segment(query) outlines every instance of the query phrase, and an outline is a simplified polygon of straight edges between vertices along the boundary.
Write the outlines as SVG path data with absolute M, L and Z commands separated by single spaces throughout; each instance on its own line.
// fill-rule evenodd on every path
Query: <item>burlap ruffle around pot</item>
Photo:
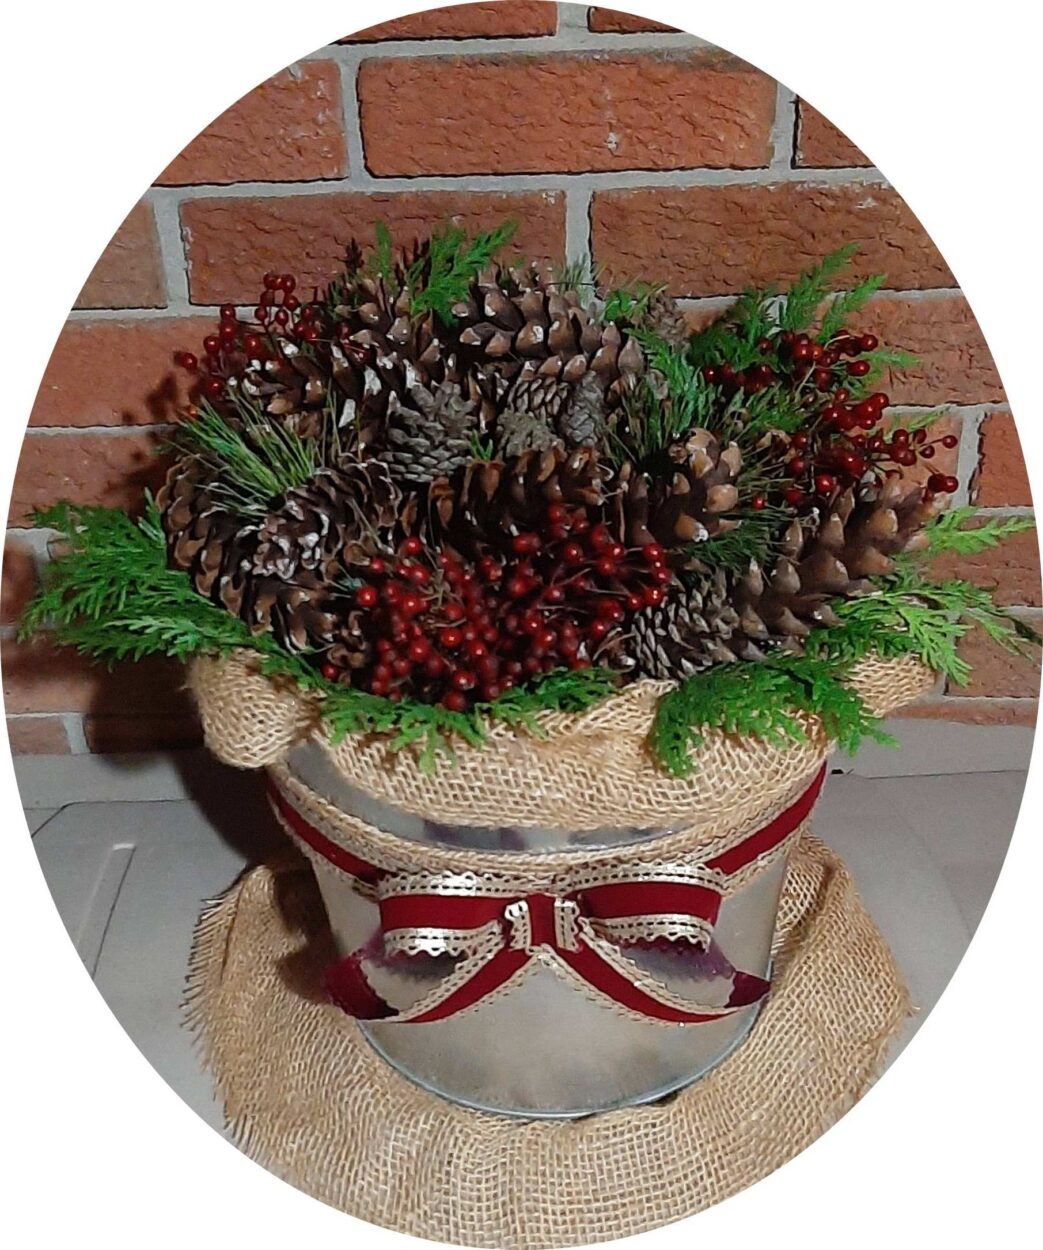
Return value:
M 282 764 L 293 747 L 309 740 L 321 744 L 336 768 L 353 786 L 374 798 L 423 817 L 448 824 L 534 826 L 580 830 L 605 827 L 664 828 L 683 824 L 692 833 L 703 827 L 710 842 L 729 828 L 746 828 L 763 812 L 782 802 L 816 771 L 831 747 L 819 723 L 806 719 L 807 742 L 784 746 L 710 731 L 697 754 L 694 774 L 684 779 L 668 776 L 650 755 L 647 743 L 658 697 L 670 686 L 641 680 L 582 715 L 551 713 L 541 716 L 546 739 L 495 725 L 482 748 L 458 746 L 454 763 L 443 763 L 432 776 L 422 773 L 410 751 L 393 751 L 386 737 L 350 735 L 333 747 L 322 730 L 319 699 L 303 695 L 295 685 L 261 676 L 252 657 L 245 653 L 221 659 L 196 659 L 189 670 L 189 685 L 199 707 L 208 747 L 224 762 L 242 768 L 266 768 Z M 928 668 L 911 658 L 891 661 L 865 660 L 855 669 L 851 682 L 874 713 L 885 715 L 925 693 L 934 679 Z
M 398 1074 L 369 1048 L 353 1022 L 324 998 L 320 976 L 332 953 L 313 876 L 300 860 L 253 870 L 204 916 L 198 927 L 190 971 L 189 1012 L 235 1141 L 253 1159 L 314 1197 L 357 1217 L 417 1236 L 464 1245 L 516 1250 L 584 1244 L 635 1234 L 696 1213 L 761 1179 L 814 1141 L 861 1096 L 878 1070 L 888 1043 L 910 1010 L 907 995 L 885 944 L 871 923 L 842 864 L 820 843 L 805 836 L 791 863 L 779 915 L 773 991 L 749 1039 L 704 1078 L 663 1102 L 570 1121 L 518 1120 L 469 1110 L 427 1093 Z

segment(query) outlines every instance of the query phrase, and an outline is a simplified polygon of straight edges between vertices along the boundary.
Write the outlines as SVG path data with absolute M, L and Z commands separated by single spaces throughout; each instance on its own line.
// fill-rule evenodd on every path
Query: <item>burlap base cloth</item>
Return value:
M 779 913 L 771 994 L 746 1040 L 702 1079 L 659 1103 L 565 1121 L 517 1119 L 469 1110 L 431 1094 L 399 1074 L 368 1046 L 354 1022 L 324 996 L 321 973 L 337 956 L 308 862 L 288 849 L 286 862 L 249 871 L 198 923 L 186 1006 L 238 1146 L 265 1167 L 335 1208 L 401 1232 L 462 1245 L 518 1250 L 585 1244 L 631 1235 L 695 1213 L 760 1180 L 811 1143 L 858 1099 L 877 1074 L 889 1041 L 911 1009 L 901 977 L 839 859 L 805 831 L 791 858 Z M 548 739 L 494 726 L 483 749 L 465 748 L 433 775 L 422 775 L 408 751 L 395 754 L 384 739 L 354 735 L 335 745 L 324 737 L 317 700 L 262 676 L 248 657 L 195 661 L 189 677 L 212 751 L 229 764 L 268 770 L 294 790 L 290 752 L 303 741 L 316 743 L 354 787 L 386 803 L 447 824 L 531 825 L 578 830 L 614 826 L 682 829 L 656 844 L 660 854 L 719 846 L 757 826 L 808 783 L 832 748 L 819 724 L 805 719 L 806 742 L 777 744 L 709 732 L 689 778 L 668 778 L 648 755 L 646 742 L 661 684 L 641 682 L 582 716 L 542 716 Z M 324 806 L 321 813 L 385 867 L 406 869 L 422 853 L 428 869 L 495 871 L 503 853 L 478 854 L 479 863 L 457 863 L 462 852 L 417 847 Z M 926 691 L 933 675 L 912 660 L 863 662 L 851 680 L 873 712 L 886 715 Z M 557 856 L 535 855 L 529 870 L 551 869 Z M 624 848 L 591 854 L 608 860 L 635 853 Z
M 358 1218 L 432 1240 L 509 1250 L 578 1245 L 632 1235 L 693 1214 L 755 1183 L 808 1146 L 854 1103 L 873 1080 L 890 1041 L 911 1007 L 888 949 L 866 913 L 843 865 L 819 842 L 805 835 L 792 860 L 780 908 L 772 993 L 747 1040 L 705 1077 L 662 1102 L 569 1121 L 519 1120 L 469 1110 L 424 1091 L 395 1071 L 369 1047 L 352 1021 L 324 998 L 320 976 L 334 955 L 311 870 L 300 860 L 252 870 L 200 920 L 191 962 L 188 1012 L 223 1104 L 232 1139 L 249 1156 L 299 1189 Z

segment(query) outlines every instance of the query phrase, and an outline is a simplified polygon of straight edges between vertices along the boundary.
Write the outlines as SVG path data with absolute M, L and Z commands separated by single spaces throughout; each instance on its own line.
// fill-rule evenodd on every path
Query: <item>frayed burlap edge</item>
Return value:
M 231 1136 L 247 1155 L 311 1195 L 352 1215 L 404 1233 L 463 1245 L 512 1250 L 578 1245 L 636 1234 L 700 1211 L 764 1177 L 813 1142 L 859 1098 L 877 1074 L 889 1042 L 911 1008 L 891 955 L 859 899 L 848 872 L 832 852 L 808 836 L 794 854 L 781 904 L 773 992 L 748 1039 L 705 1078 L 662 1103 L 571 1121 L 521 1121 L 465 1109 L 423 1091 L 394 1071 L 364 1043 L 355 1025 L 321 995 L 319 975 L 332 953 L 311 871 L 298 860 L 249 872 L 199 921 L 190 964 L 187 1013 L 222 1099 Z
M 432 776 L 422 772 L 410 750 L 393 751 L 386 737 L 355 734 L 331 745 L 320 726 L 320 701 L 286 682 L 260 675 L 253 657 L 237 653 L 221 659 L 196 659 L 189 670 L 189 685 L 200 708 L 207 745 L 223 761 L 244 768 L 279 766 L 295 746 L 310 740 L 327 753 L 335 769 L 359 791 L 420 817 L 446 824 L 532 826 L 580 831 L 604 827 L 665 828 L 691 824 L 694 814 L 710 830 L 729 820 L 741 825 L 786 796 L 813 774 L 832 747 L 817 720 L 802 717 L 805 741 L 782 744 L 710 731 L 694 756 L 694 772 L 684 779 L 667 775 L 650 754 L 647 741 L 658 699 L 670 685 L 640 680 L 582 715 L 547 713 L 540 717 L 546 740 L 502 725 L 493 726 L 483 747 L 457 745 L 453 762 L 444 762 Z M 852 670 L 851 683 L 875 714 L 886 715 L 929 690 L 934 676 L 914 657 L 893 660 L 865 659 Z

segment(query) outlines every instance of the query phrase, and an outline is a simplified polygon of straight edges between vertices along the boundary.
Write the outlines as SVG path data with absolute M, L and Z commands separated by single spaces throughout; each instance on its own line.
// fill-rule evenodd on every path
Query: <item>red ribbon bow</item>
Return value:
M 808 789 L 768 825 L 703 864 L 655 863 L 573 874 L 560 891 L 519 894 L 497 879 L 468 873 L 400 874 L 386 872 L 351 854 L 309 823 L 274 784 L 269 791 L 275 810 L 291 834 L 377 897 L 385 952 L 409 956 L 446 954 L 464 956 L 443 981 L 410 1008 L 397 1012 L 374 989 L 365 971 L 368 949 L 357 950 L 328 971 L 325 982 L 332 999 L 353 1018 L 421 1023 L 441 1020 L 472 1007 L 542 963 L 579 980 L 587 990 L 642 1019 L 668 1023 L 698 1023 L 721 1018 L 758 1002 L 771 988 L 760 976 L 735 971 L 729 1000 L 722 1006 L 696 1006 L 653 980 L 624 956 L 620 948 L 660 938 L 708 945 L 730 877 L 777 849 L 804 821 L 817 799 L 826 773 L 823 766 Z

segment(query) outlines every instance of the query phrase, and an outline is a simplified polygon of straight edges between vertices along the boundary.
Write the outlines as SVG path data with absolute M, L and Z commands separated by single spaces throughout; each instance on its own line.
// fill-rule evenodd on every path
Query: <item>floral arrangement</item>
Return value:
M 159 651 L 178 657 L 252 649 L 264 672 L 319 694 L 331 734 L 387 732 L 429 766 L 455 736 L 479 744 L 492 720 L 537 730 L 540 710 L 581 711 L 638 678 L 665 683 L 650 744 L 665 768 L 683 775 L 706 728 L 781 738 L 803 735 L 797 712 L 815 713 L 844 748 L 881 730 L 844 677 L 861 657 L 913 654 L 957 683 L 968 676 L 956 644 L 974 626 L 1013 649 L 1038 640 L 1019 620 L 995 608 L 988 593 L 963 581 L 932 582 L 926 568 L 937 552 L 978 552 L 1032 523 L 1017 517 L 967 527 L 974 509 L 942 510 L 959 483 L 931 463 L 956 437 L 933 432 L 939 412 L 896 417 L 879 379 L 912 361 L 848 324 L 882 282 L 880 276 L 833 291 L 854 249 L 834 253 L 784 291 L 748 291 L 719 319 L 693 333 L 677 303 L 656 285 L 604 288 L 595 275 L 545 263 L 499 262 L 513 226 L 471 238 L 452 226 L 400 253 L 383 227 L 369 256 L 352 243 L 338 279 L 304 297 L 291 275 L 268 274 L 251 319 L 226 304 L 200 355 L 180 351 L 175 361 L 193 376 L 195 398 L 172 439 L 175 458 L 163 488 L 140 515 L 61 505 L 34 518 L 63 537 L 24 625 L 110 661 Z

